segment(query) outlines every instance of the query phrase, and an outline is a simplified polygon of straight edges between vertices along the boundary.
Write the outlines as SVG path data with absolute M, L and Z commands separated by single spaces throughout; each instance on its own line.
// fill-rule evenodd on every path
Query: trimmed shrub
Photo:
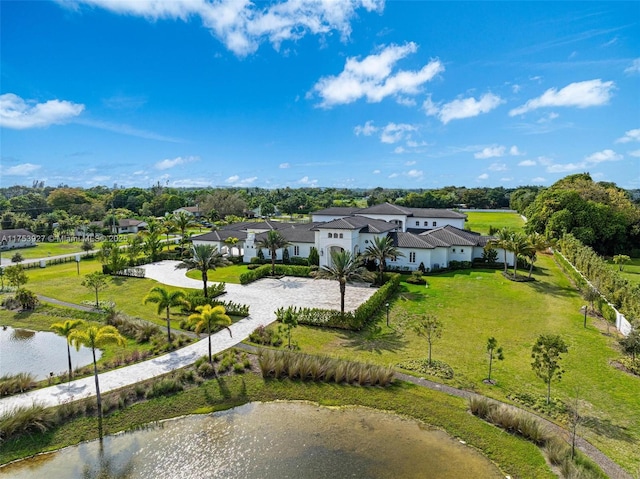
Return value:
M 0 443 L 13 436 L 24 433 L 37 432 L 43 433 L 56 424 L 56 414 L 54 410 L 50 408 L 46 408 L 42 405 L 36 403 L 31 406 L 25 407 L 17 407 L 7 411 L 0 416 Z

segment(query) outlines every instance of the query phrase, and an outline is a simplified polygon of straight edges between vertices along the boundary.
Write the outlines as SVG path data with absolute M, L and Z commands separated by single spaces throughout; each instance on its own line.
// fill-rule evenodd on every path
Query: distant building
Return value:
M 31 232 L 25 229 L 19 228 L 21 229 L 12 229 L 0 230 L 0 250 L 8 250 L 36 246 L 36 241 L 37 237 Z
M 368 208 L 330 208 L 312 213 L 312 222 L 303 224 L 271 221 L 235 223 L 205 234 L 192 237 L 193 244 L 214 244 L 222 253 L 227 251 L 226 238 L 233 237 L 238 238 L 238 242 L 234 247 L 247 263 L 259 253 L 256 244 L 271 230 L 276 230 L 291 243 L 288 247 L 289 257 L 308 257 L 312 246 L 316 248 L 320 256 L 320 266 L 330 265 L 331 252 L 338 250 L 347 250 L 356 255 L 365 251 L 377 237 L 391 237 L 395 246 L 405 255 L 388 261 L 389 266 L 409 270 L 417 270 L 422 263 L 429 270 L 448 267 L 450 261 L 471 261 L 482 256 L 484 247 L 493 238 L 464 230 L 465 215 L 452 210 L 421 208 L 406 208 L 386 203 Z M 513 264 L 513 253 L 507 251 L 507 263 Z M 277 250 L 277 258 L 282 259 L 282 250 Z M 503 253 L 498 249 L 501 259 Z M 263 251 L 267 258 L 269 252 Z
M 200 218 L 204 216 L 204 214 L 202 210 L 200 210 L 199 206 L 190 206 L 186 207 L 182 207 L 177 209 L 173 211 L 174 214 L 179 212 L 182 211 L 187 213 L 195 217 L 196 218 Z

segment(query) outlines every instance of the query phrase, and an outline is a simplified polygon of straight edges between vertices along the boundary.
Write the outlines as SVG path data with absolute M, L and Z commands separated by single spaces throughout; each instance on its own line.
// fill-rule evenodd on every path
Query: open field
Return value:
M 464 213 L 468 216 L 466 224 L 472 231 L 487 235 L 489 233 L 490 227 L 499 228 L 505 227 L 517 230 L 523 227 L 525 223 L 521 216 L 517 213 L 509 212 L 493 212 L 469 211 Z
M 619 271 L 619 265 L 614 264 L 612 260 L 607 261 L 611 268 L 618 272 L 621 276 L 631 282 L 636 284 L 640 283 L 640 258 L 631 258 L 631 261 L 623 266 L 623 271 Z
M 614 337 L 605 335 L 606 328 L 590 319 L 587 329 L 583 329 L 580 308 L 583 301 L 549 256 L 542 255 L 537 264 L 540 269 L 535 274 L 537 281 L 532 283 L 513 283 L 504 278 L 500 271 L 482 270 L 468 270 L 427 277 L 430 287 L 403 284 L 403 292 L 392 303 L 390 314 L 391 328 L 384 326 L 384 312 L 378 317 L 380 327 L 357 333 L 300 326 L 293 331 L 293 339 L 305 353 L 323 354 L 386 365 L 396 365 L 404 360 L 427 358 L 427 341 L 414 333 L 411 323 L 412 315 L 434 314 L 444 322 L 442 339 L 433 342 L 433 357 L 450 365 L 456 374 L 450 381 L 437 380 L 476 391 L 491 397 L 508 401 L 510 396 L 527 394 L 542 400 L 546 391 L 546 385 L 535 376 L 530 366 L 531 347 L 540 334 L 560 334 L 570 347 L 563 363 L 566 372 L 561 381 L 552 383 L 552 396 L 568 403 L 578 387 L 585 422 L 579 429 L 581 434 L 628 470 L 635 472 L 640 466 L 640 394 L 640 378 L 622 372 L 610 365 L 610 361 L 620 356 Z M 498 382 L 496 386 L 488 386 L 481 381 L 487 376 L 488 362 L 485 346 L 489 336 L 494 336 L 505 350 L 505 360 L 494 364 L 492 376 Z

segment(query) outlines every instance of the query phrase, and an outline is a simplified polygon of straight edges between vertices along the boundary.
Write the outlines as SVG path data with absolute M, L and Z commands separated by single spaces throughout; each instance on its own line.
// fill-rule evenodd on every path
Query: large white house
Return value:
M 316 248 L 320 257 L 320 266 L 330 265 L 332 251 L 347 250 L 356 255 L 365 251 L 373 242 L 374 238 L 388 236 L 392 238 L 395 246 L 404 254 L 390 261 L 388 266 L 417 271 L 421 265 L 428 270 L 448 267 L 451 261 L 471 261 L 482 256 L 484 248 L 492 238 L 464 230 L 465 215 L 452 210 L 423 208 L 406 208 L 386 203 L 366 208 L 330 208 L 312 213 L 312 222 L 303 224 L 269 221 L 236 223 L 202 235 L 191 237 L 194 244 L 214 244 L 221 250 L 242 256 L 246 263 L 258 255 L 257 242 L 263 238 L 268 230 L 278 230 L 289 243 L 288 252 L 291 257 L 308 257 L 312 247 Z M 233 250 L 229 252 L 228 238 L 238 238 Z M 513 253 L 507 251 L 507 263 L 513 264 Z M 278 250 L 277 258 L 282 259 L 282 250 Z M 498 250 L 500 259 L 504 258 L 502 250 Z M 268 252 L 262 251 L 267 258 Z

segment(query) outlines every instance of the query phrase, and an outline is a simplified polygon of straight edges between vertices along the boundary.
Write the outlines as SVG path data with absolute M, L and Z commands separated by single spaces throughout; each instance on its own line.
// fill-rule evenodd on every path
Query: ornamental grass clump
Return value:
M 44 432 L 55 425 L 57 417 L 55 411 L 50 408 L 46 408 L 42 405 L 36 403 L 31 406 L 25 407 L 16 407 L 7 411 L 0 416 L 0 443 L 15 435 L 30 432 Z
M 394 374 L 392 369 L 374 365 L 323 357 L 285 351 L 276 351 L 266 350 L 259 355 L 259 364 L 264 378 L 272 377 L 276 379 L 287 378 L 294 380 L 305 380 L 353 384 L 364 386 L 388 386 L 393 382 Z
M 4 375 L 0 377 L 0 396 L 6 396 L 18 393 L 22 393 L 31 389 L 35 386 L 35 378 L 30 373 L 26 373 L 18 373 L 14 375 Z

